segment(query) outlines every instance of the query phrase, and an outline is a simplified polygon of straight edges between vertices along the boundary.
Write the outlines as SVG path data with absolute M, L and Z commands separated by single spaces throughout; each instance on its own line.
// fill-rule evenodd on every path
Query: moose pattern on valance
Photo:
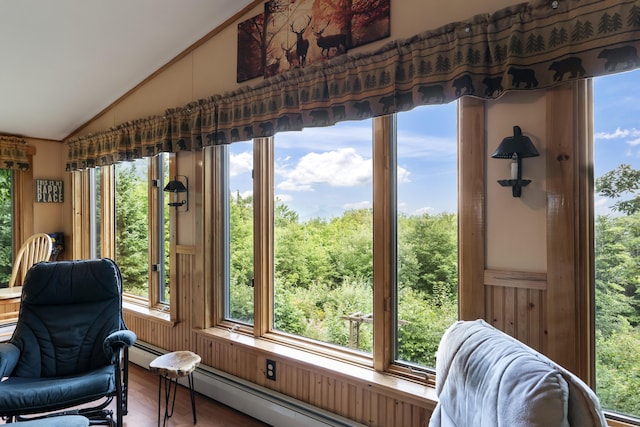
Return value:
M 324 63 L 292 70 L 224 95 L 218 95 L 167 111 L 165 115 L 127 123 L 101 133 L 69 140 L 68 171 L 154 155 L 162 151 L 174 152 L 274 135 L 278 132 L 300 130 L 306 127 L 329 126 L 342 120 L 357 120 L 409 110 L 419 105 L 447 103 L 464 95 L 493 100 L 506 91 L 548 88 L 570 80 L 610 74 L 640 67 L 640 0 L 564 0 L 551 2 L 538 0 L 509 7 L 492 14 L 479 15 L 467 21 L 452 24 L 419 34 L 409 39 L 393 41 L 373 52 L 341 55 Z
M 28 153 L 28 148 L 25 141 L 21 138 L 12 136 L 0 136 L 0 169 L 5 169 L 22 171 L 26 171 L 30 170 L 30 157 Z

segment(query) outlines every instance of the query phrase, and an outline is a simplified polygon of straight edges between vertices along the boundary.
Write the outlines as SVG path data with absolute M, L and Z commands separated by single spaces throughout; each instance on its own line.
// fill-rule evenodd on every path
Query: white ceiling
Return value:
M 0 6 L 0 134 L 57 140 L 62 140 L 183 51 L 252 2 L 246 0 L 1 0 Z

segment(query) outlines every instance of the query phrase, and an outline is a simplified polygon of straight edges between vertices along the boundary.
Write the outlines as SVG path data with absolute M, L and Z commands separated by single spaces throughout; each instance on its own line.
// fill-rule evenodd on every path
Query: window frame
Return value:
M 101 191 L 101 209 L 100 216 L 102 223 L 98 225 L 91 225 L 94 219 L 92 203 L 94 191 L 92 187 L 94 180 L 90 169 L 72 172 L 72 186 L 73 190 L 72 209 L 78 213 L 73 219 L 73 259 L 80 259 L 91 257 L 93 236 L 81 230 L 91 230 L 94 226 L 100 228 L 102 238 L 100 252 L 97 256 L 115 259 L 116 250 L 115 233 L 115 165 L 101 167 L 100 179 Z M 163 220 L 164 200 L 162 173 L 162 156 L 169 156 L 169 177 L 174 176 L 176 171 L 176 161 L 174 153 L 163 153 L 147 159 L 149 207 L 148 217 L 149 221 L 148 271 L 149 275 L 148 288 L 148 299 L 123 293 L 123 308 L 149 315 L 153 318 L 173 322 L 177 321 L 177 302 L 162 302 L 160 292 L 160 273 L 154 270 L 154 265 L 163 263 L 162 256 L 162 230 Z M 175 286 L 176 210 L 172 208 L 169 212 L 170 223 L 168 235 L 163 237 L 170 242 L 170 266 L 169 283 L 171 295 L 175 295 Z
M 35 201 L 34 192 L 34 188 L 33 167 L 26 170 L 12 170 L 12 186 L 11 190 L 12 204 L 12 260 L 14 259 L 22 244 L 26 239 L 34 233 L 34 205 Z M 1 313 L 0 327 L 13 323 L 17 320 L 20 298 L 2 301 L 3 303 L 12 304 L 16 306 L 16 311 L 8 311 L 8 309 Z M 33 157 L 36 152 L 35 147 L 27 146 L 27 154 L 29 158 L 29 164 L 33 165 Z
M 434 377 L 431 371 L 413 369 L 405 364 L 395 363 L 395 347 L 396 331 L 393 305 L 395 290 L 395 222 L 395 189 L 393 141 L 396 131 L 396 115 L 388 115 L 372 119 L 373 169 L 373 205 L 382 207 L 373 210 L 373 281 L 374 341 L 372 354 L 366 355 L 348 348 L 319 342 L 273 330 L 271 320 L 274 316 L 272 286 L 273 281 L 274 193 L 274 137 L 253 139 L 254 265 L 254 326 L 226 320 L 224 316 L 225 311 L 224 240 L 214 237 L 224 235 L 224 197 L 204 198 L 203 210 L 213 213 L 205 217 L 205 236 L 203 248 L 204 256 L 205 282 L 213 284 L 209 301 L 211 310 L 204 327 L 220 327 L 323 355 L 337 358 L 373 368 L 377 371 L 398 374 L 415 380 L 432 382 Z M 225 158 L 221 147 L 209 147 L 204 149 L 204 169 L 203 182 L 204 194 L 223 194 L 225 167 L 221 165 Z M 477 157 L 474 149 L 472 155 L 463 155 L 462 143 L 463 136 L 459 128 L 457 142 L 460 160 L 474 164 L 473 177 L 463 180 L 459 173 L 459 189 L 466 189 L 465 185 L 473 184 L 473 191 L 479 191 L 475 174 L 484 173 L 482 158 Z M 472 121 L 466 130 L 467 144 L 484 146 L 484 139 L 476 133 L 478 124 Z M 472 250 L 468 250 L 465 256 L 473 255 L 477 259 L 484 258 L 484 252 L 476 253 L 478 246 L 474 243 Z M 459 101 L 457 111 L 459 124 L 463 103 Z M 475 120 L 484 120 L 484 116 L 473 113 Z M 460 264 L 464 252 L 459 249 Z M 463 170 L 459 164 L 458 171 Z

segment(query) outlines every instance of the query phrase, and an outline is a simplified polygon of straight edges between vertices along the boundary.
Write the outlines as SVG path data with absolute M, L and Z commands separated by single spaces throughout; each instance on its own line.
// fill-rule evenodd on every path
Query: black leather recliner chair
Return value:
M 0 377 L 9 377 L 0 383 L 0 415 L 10 422 L 46 412 L 69 413 L 68 408 L 95 401 L 95 406 L 71 411 L 84 415 L 95 422 L 121 427 L 127 410 L 128 364 L 128 349 L 136 341 L 136 335 L 125 327 L 122 315 L 122 278 L 118 266 L 109 258 L 76 261 L 40 262 L 28 271 L 23 287 L 19 316 L 13 336 L 8 343 L 0 343 Z M 116 418 L 109 406 L 115 396 L 116 402 Z

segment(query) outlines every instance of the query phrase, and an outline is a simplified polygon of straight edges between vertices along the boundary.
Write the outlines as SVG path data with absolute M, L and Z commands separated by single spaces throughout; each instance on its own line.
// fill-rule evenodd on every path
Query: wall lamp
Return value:
M 169 181 L 164 188 L 164 192 L 175 193 L 175 202 L 169 202 L 168 205 L 177 208 L 184 205 L 186 207 L 185 211 L 188 211 L 188 178 L 183 175 L 176 175 L 173 180 Z M 178 201 L 179 197 L 178 193 L 185 193 L 185 199 L 181 201 Z M 179 177 L 184 178 L 184 183 L 177 178 Z
M 502 159 L 511 159 L 511 178 L 504 180 L 497 180 L 501 186 L 508 186 L 512 187 L 512 193 L 513 197 L 520 197 L 522 187 L 527 186 L 532 180 L 522 180 L 522 158 L 539 156 L 539 154 L 529 137 L 523 136 L 520 126 L 513 126 L 514 135 L 509 137 L 505 137 L 491 157 Z

